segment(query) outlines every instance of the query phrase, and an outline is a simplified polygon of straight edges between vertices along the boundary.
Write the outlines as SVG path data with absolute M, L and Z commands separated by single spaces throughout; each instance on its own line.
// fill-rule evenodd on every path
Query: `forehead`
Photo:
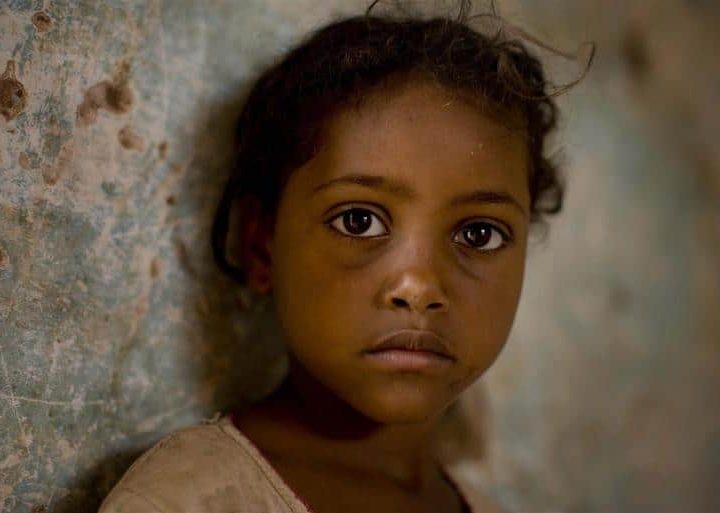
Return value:
M 459 189 L 483 187 L 504 190 L 516 197 L 519 203 L 528 202 L 527 180 L 528 158 L 525 132 L 501 123 L 478 105 L 473 105 L 433 83 L 419 82 L 376 93 L 359 107 L 343 110 L 330 120 L 323 131 L 320 150 L 300 178 L 308 190 L 316 184 L 349 173 L 382 175 L 411 185 L 418 194 L 441 198 L 445 191 L 455 193 Z M 517 119 L 511 119 L 513 126 L 518 127 Z

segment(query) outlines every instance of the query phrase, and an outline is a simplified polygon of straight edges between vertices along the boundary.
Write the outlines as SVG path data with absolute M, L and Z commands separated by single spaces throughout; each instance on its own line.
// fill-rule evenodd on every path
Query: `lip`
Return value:
M 424 330 L 404 329 L 392 332 L 380 338 L 374 346 L 364 351 L 364 356 L 368 359 L 381 367 L 396 370 L 442 372 L 452 365 L 456 359 L 450 352 L 442 339 L 433 332 Z
M 380 338 L 377 343 L 365 352 L 372 353 L 385 350 L 397 350 L 417 352 L 428 352 L 443 357 L 454 360 L 455 358 L 450 352 L 442 338 L 433 332 L 428 330 L 408 329 L 401 329 L 389 333 Z

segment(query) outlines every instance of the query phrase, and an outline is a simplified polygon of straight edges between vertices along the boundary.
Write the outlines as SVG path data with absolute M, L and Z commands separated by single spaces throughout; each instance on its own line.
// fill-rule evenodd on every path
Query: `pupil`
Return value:
M 370 215 L 366 211 L 358 209 L 351 209 L 345 216 L 345 228 L 350 232 L 354 234 L 359 234 L 367 230 L 370 224 Z
M 468 228 L 464 232 L 466 236 L 466 240 L 478 246 L 482 246 L 488 243 L 491 238 L 492 234 L 491 230 L 485 225 L 481 224 L 475 224 Z M 473 233 L 476 235 L 467 237 L 468 233 Z M 476 232 L 482 232 L 482 235 L 478 236 Z M 472 229 L 472 226 L 477 227 Z

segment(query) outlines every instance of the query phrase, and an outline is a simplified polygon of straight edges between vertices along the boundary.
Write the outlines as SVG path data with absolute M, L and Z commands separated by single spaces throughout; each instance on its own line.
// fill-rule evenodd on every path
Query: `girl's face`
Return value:
M 493 363 L 506 341 L 514 319 L 522 287 L 528 226 L 529 196 L 527 184 L 528 154 L 524 139 L 438 87 L 427 83 L 412 83 L 390 94 L 379 95 L 358 110 L 343 111 L 328 124 L 321 152 L 307 164 L 293 172 L 282 195 L 270 244 L 272 286 L 277 315 L 290 350 L 305 370 L 337 396 L 363 415 L 382 423 L 422 422 L 442 411 Z M 384 335 L 401 328 L 425 329 L 439 334 L 455 358 L 450 365 L 431 371 L 384 368 L 364 353 Z M 353 182 L 345 178 L 355 175 L 371 177 Z

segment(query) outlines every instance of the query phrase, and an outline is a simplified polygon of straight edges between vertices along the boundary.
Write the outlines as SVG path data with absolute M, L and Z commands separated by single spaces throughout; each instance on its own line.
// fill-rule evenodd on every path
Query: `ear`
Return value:
M 261 203 L 254 195 L 245 195 L 234 200 L 231 208 L 227 248 L 228 260 L 243 270 L 247 279 L 247 285 L 255 291 L 261 294 L 267 294 L 272 289 L 271 276 L 271 251 L 274 223 L 268 216 L 263 216 Z

